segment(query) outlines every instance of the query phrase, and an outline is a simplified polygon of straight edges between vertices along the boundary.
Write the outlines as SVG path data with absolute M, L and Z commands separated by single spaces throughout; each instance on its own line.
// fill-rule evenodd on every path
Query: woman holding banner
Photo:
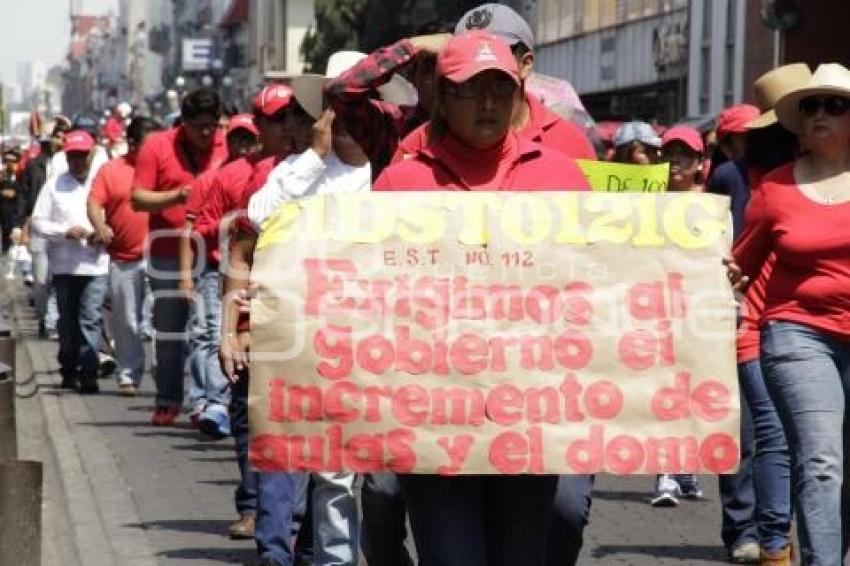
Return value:
M 505 44 L 486 32 L 476 31 L 453 37 L 439 54 L 437 64 L 439 82 L 428 144 L 408 159 L 387 168 L 376 181 L 373 190 L 541 190 L 588 189 L 587 181 L 571 158 L 518 137 L 510 128 L 512 112 L 522 95 L 516 61 Z M 514 565 L 542 566 L 545 562 L 548 528 L 558 477 L 545 475 L 480 476 L 399 475 L 409 512 L 421 566 L 479 566 Z
M 746 211 L 746 228 L 734 248 L 734 261 L 728 264 L 729 280 L 740 289 L 757 276 L 771 252 L 776 256 L 774 271 L 766 287 L 765 305 L 761 320 L 761 362 L 767 387 L 775 403 L 793 456 L 792 478 L 802 562 L 807 565 L 841 565 L 846 548 L 844 531 L 849 525 L 847 514 L 850 508 L 841 502 L 847 437 L 844 433 L 846 394 L 850 379 L 850 234 L 850 93 L 850 71 L 838 64 L 821 65 L 807 84 L 786 94 L 777 102 L 775 111 L 782 125 L 802 138 L 809 153 L 765 176 L 761 190 L 754 192 Z M 791 564 L 790 546 L 761 563 Z

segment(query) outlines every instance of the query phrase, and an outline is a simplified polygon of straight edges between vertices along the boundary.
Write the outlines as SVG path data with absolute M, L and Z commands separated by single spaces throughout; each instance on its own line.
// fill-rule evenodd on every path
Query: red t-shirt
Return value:
M 208 256 L 218 263 L 220 259 L 220 251 L 219 224 L 224 215 L 236 208 L 240 201 L 245 188 L 252 177 L 256 164 L 264 159 L 261 155 L 254 154 L 230 162 L 218 170 L 206 174 L 199 178 L 186 205 L 187 218 L 195 218 L 194 231 L 204 239 L 207 245 Z
M 740 321 L 737 336 L 737 360 L 740 365 L 760 358 L 760 320 L 764 310 L 766 289 L 775 261 L 775 257 L 772 253 L 768 258 L 759 274 L 746 290 L 740 309 Z
M 780 320 L 799 323 L 844 339 L 850 338 L 850 232 L 850 203 L 831 205 L 816 203 L 804 195 L 796 183 L 793 163 L 781 167 L 765 177 L 761 190 L 753 192 L 745 214 L 745 227 L 733 250 L 734 257 L 745 275 L 755 280 L 772 251 L 776 256 L 774 269 L 765 289 L 765 307 L 760 321 Z
M 108 250 L 113 261 L 137 261 L 143 258 L 145 241 L 148 234 L 149 213 L 145 212 L 137 212 L 132 209 L 130 202 L 135 169 L 135 156 L 123 156 L 105 163 L 99 170 L 95 178 L 88 198 L 104 208 L 107 224 L 112 228 L 114 236 Z
M 573 160 L 563 154 L 529 141 L 511 132 L 503 144 L 487 151 L 474 150 L 465 145 L 448 133 L 440 141 L 431 143 L 417 152 L 415 156 L 386 168 L 372 186 L 374 191 L 470 190 L 522 190 L 545 191 L 588 190 L 589 186 L 586 179 Z
M 535 96 L 527 93 L 526 98 L 530 113 L 528 121 L 525 127 L 517 133 L 521 136 L 546 147 L 560 152 L 574 159 L 597 160 L 596 152 L 582 129 L 574 123 L 564 120 L 544 106 Z M 429 123 L 425 123 L 414 130 L 402 140 L 392 159 L 392 163 L 396 163 L 413 155 L 427 144 Z
M 139 153 L 133 185 L 134 188 L 156 191 L 167 191 L 186 186 L 190 186 L 195 178 L 210 170 L 218 169 L 227 159 L 227 151 L 223 134 L 219 129 L 211 148 L 200 155 L 189 149 L 189 142 L 185 140 L 182 127 L 152 134 L 145 141 Z M 149 226 L 153 239 L 150 252 L 152 256 L 177 257 L 179 235 L 185 223 L 185 206 L 177 204 L 157 213 L 151 213 Z M 153 234 L 158 230 L 166 230 L 171 232 L 161 235 Z

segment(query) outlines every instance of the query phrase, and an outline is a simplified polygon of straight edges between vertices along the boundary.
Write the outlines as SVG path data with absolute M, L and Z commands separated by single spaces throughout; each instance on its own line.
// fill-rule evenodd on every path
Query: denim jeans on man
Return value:
M 397 476 L 390 472 L 365 474 L 361 491 L 363 529 L 361 533 L 361 544 L 368 566 L 413 566 L 413 561 L 405 545 L 407 531 L 406 508 Z
M 583 544 L 583 531 L 588 523 L 592 497 L 592 491 L 595 480 L 595 475 L 564 475 L 559 477 L 552 513 L 552 519 L 548 537 L 547 562 L 548 566 L 571 566 L 576 564 Z
M 230 402 L 230 392 L 229 381 L 222 371 L 218 355 L 221 330 L 221 278 L 217 265 L 206 265 L 195 279 L 195 293 L 190 312 L 190 328 L 189 351 L 190 379 L 188 395 L 189 406 L 197 413 L 207 404 L 215 403 L 226 407 Z
M 57 330 L 58 316 L 58 308 L 55 289 L 51 283 L 46 239 L 33 234 L 30 241 L 30 249 L 33 260 L 33 278 L 32 295 L 36 312 L 40 322 L 46 332 Z
M 295 558 L 293 544 L 293 514 L 300 503 L 299 499 L 306 495 L 306 488 L 310 474 L 302 473 L 274 472 L 259 472 L 258 477 L 258 492 L 255 537 L 256 546 L 260 558 L 272 560 L 279 566 L 292 566 Z
M 153 313 L 153 322 L 155 333 L 155 356 L 154 379 L 156 390 L 155 403 L 157 407 L 166 407 L 174 405 L 182 405 L 184 393 L 184 376 L 187 354 L 187 328 L 189 307 L 188 303 L 178 291 L 179 276 L 178 259 L 172 257 L 150 256 L 148 267 L 151 287 L 154 298 Z
M 543 566 L 546 562 L 546 553 L 553 502 L 558 480 L 557 476 L 520 475 L 516 476 L 447 476 L 403 474 L 398 476 L 408 508 L 420 566 Z
M 145 361 L 141 330 L 146 287 L 145 261 L 117 261 L 113 260 L 110 265 L 109 283 L 112 305 L 112 324 L 119 383 L 131 383 L 139 387 L 143 376 Z
M 59 349 L 58 358 L 61 376 L 68 378 L 78 379 L 82 382 L 94 382 L 98 375 L 102 317 L 101 308 L 107 291 L 107 276 L 103 275 L 92 276 L 80 275 L 54 275 L 53 280 L 57 294 L 57 302 L 59 309 Z
M 240 482 L 234 494 L 236 511 L 240 515 L 249 515 L 256 516 L 258 492 L 259 473 L 251 468 L 248 457 L 249 445 L 248 401 L 249 381 L 249 375 L 247 370 L 240 375 L 238 380 L 233 387 L 233 395 L 230 407 L 230 414 L 232 433 L 234 438 L 238 465 L 240 472 Z
M 767 391 L 759 359 L 737 365 L 741 395 L 742 421 L 741 444 L 742 449 L 741 470 L 737 475 L 720 477 L 721 497 L 724 511 L 722 537 L 728 550 L 748 541 L 758 542 L 763 549 L 774 553 L 790 544 L 791 510 L 790 477 L 790 457 L 783 429 L 773 401 Z
M 847 389 L 850 385 L 850 341 L 844 341 L 801 324 L 781 321 L 768 321 L 761 329 L 761 360 L 766 386 L 774 402 L 784 428 L 793 463 L 792 482 L 802 564 L 816 566 L 836 566 L 842 564 L 847 542 L 848 514 L 850 510 L 843 500 L 842 486 L 846 456 L 850 455 L 847 443 L 848 436 L 844 430 Z

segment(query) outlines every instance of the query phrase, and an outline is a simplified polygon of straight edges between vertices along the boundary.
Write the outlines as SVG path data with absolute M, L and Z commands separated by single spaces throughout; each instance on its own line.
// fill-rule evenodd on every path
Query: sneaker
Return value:
M 80 381 L 78 388 L 78 393 L 82 395 L 91 395 L 99 393 L 99 388 L 98 384 L 96 380 L 89 379 L 85 379 Z
M 231 434 L 229 418 L 227 408 L 223 405 L 216 403 L 210 403 L 199 416 L 198 423 L 198 427 L 202 434 L 217 440 L 223 439 Z
M 760 557 L 760 547 L 758 543 L 754 542 L 746 542 L 736 546 L 730 551 L 730 562 L 734 564 L 758 564 Z
M 99 378 L 105 378 L 111 376 L 115 371 L 117 367 L 116 361 L 111 355 L 103 353 L 99 353 Z
M 675 476 L 675 480 L 679 484 L 681 496 L 688 499 L 699 499 L 703 498 L 703 492 L 696 476 L 692 474 L 680 474 Z
M 253 539 L 255 535 L 255 519 L 253 515 L 246 514 L 242 514 L 239 520 L 231 524 L 228 529 L 230 538 L 236 540 L 249 539 Z
M 156 407 L 151 419 L 151 425 L 156 426 L 169 426 L 174 424 L 181 411 L 180 405 L 172 405 L 168 406 L 160 406 Z
M 676 507 L 679 503 L 678 497 L 680 494 L 680 488 L 678 483 L 670 475 L 665 474 L 657 476 L 655 492 L 650 502 L 653 507 Z
M 138 393 L 138 387 L 134 383 L 130 382 L 128 383 L 119 383 L 118 390 L 118 395 L 126 397 L 135 397 Z

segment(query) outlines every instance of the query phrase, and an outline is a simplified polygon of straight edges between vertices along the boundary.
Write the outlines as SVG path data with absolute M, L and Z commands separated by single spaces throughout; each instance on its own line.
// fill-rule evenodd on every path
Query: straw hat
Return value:
M 791 91 L 808 83 L 812 76 L 810 68 L 804 63 L 795 63 L 776 68 L 764 74 L 754 82 L 754 91 L 757 104 L 762 114 L 757 118 L 747 124 L 748 129 L 757 129 L 767 127 L 776 123 L 777 119 L 774 107 L 779 99 Z
M 326 75 L 310 74 L 304 74 L 292 77 L 290 81 L 290 85 L 297 101 L 313 118 L 318 119 L 321 115 L 323 108 L 323 88 L 328 79 L 337 77 L 368 56 L 364 53 L 353 51 L 339 51 L 330 56 L 327 65 Z M 417 96 L 415 88 L 401 76 L 394 74 L 387 83 L 377 88 L 382 100 L 401 106 L 410 106 L 416 104 Z
M 837 63 L 820 64 L 809 81 L 803 86 L 789 92 L 776 103 L 775 109 L 779 122 L 790 131 L 799 134 L 802 130 L 802 116 L 799 111 L 798 105 L 801 100 L 810 96 L 825 95 L 833 95 L 850 98 L 850 70 Z

